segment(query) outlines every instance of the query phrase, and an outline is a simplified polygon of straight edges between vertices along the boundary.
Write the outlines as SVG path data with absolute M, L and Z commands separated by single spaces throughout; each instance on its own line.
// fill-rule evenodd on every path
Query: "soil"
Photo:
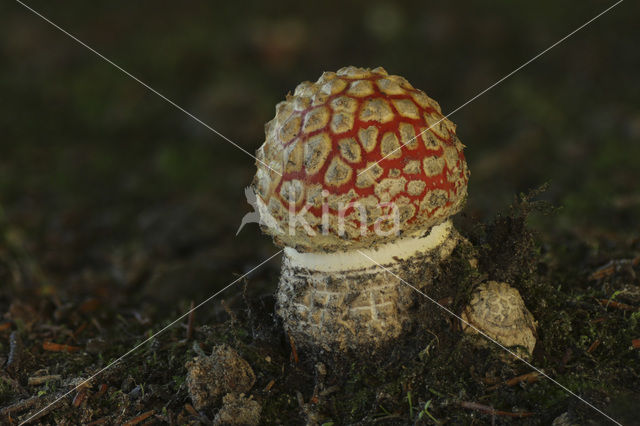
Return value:
M 342 424 L 361 423 L 405 424 L 417 421 L 459 423 L 482 421 L 509 422 L 515 415 L 525 424 L 548 424 L 566 411 L 576 424 L 603 423 L 596 412 L 517 360 L 505 360 L 504 351 L 493 345 L 477 345 L 479 337 L 462 334 L 458 321 L 435 309 L 426 299 L 416 314 L 423 327 L 374 354 L 318 355 L 293 348 L 274 314 L 273 295 L 265 291 L 277 281 L 276 262 L 239 283 L 236 298 L 225 298 L 221 309 L 201 308 L 87 383 L 80 383 L 178 316 L 179 310 L 166 313 L 166 321 L 152 325 L 151 306 L 139 308 L 125 299 L 115 302 L 113 286 L 135 285 L 115 280 L 114 271 L 78 280 L 78 294 L 62 295 L 40 285 L 11 299 L 5 298 L 2 343 L 5 353 L 1 392 L 4 420 L 19 422 L 32 416 L 64 393 L 70 394 L 37 416 L 40 421 L 59 423 L 88 423 L 98 420 L 119 424 L 151 411 L 154 420 L 180 424 L 210 423 L 222 405 L 218 391 L 207 405 L 190 397 L 186 383 L 188 365 L 223 342 L 236 350 L 249 364 L 257 377 L 249 394 L 262 406 L 261 420 L 264 424 L 313 422 Z M 558 250 L 542 244 L 525 224 L 528 213 L 541 206 L 525 197 L 511 210 L 486 225 L 459 221 L 474 248 L 462 244 L 442 266 L 430 296 L 459 313 L 468 301 L 469 291 L 451 296 L 448 283 L 455 282 L 463 289 L 488 279 L 506 280 L 519 290 L 538 323 L 539 337 L 531 363 L 623 424 L 632 424 L 638 401 L 639 374 L 638 349 L 632 346 L 640 333 L 638 301 L 640 262 L 632 256 L 640 248 L 636 239 L 620 250 L 622 261 L 600 269 L 587 266 L 603 263 L 574 237 L 572 253 L 584 252 L 580 261 L 558 258 Z M 15 265 L 21 269 L 6 271 L 26 278 L 41 271 L 5 227 L 4 267 Z M 134 261 L 119 275 L 131 277 L 143 275 Z M 52 378 L 33 386 L 27 383 L 46 374 Z M 478 256 L 479 269 L 471 268 L 468 259 Z
M 425 300 L 415 314 L 423 325 L 374 355 L 348 354 L 323 359 L 291 344 L 273 310 L 280 257 L 270 261 L 213 298 L 208 299 L 277 251 L 253 224 L 235 236 L 242 215 L 249 210 L 242 193 L 255 172 L 253 161 L 23 8 L 0 4 L 0 56 L 10 63 L 0 70 L 0 127 L 0 423 L 83 424 L 209 424 L 234 412 L 245 402 L 264 424 L 550 424 L 561 415 L 574 424 L 608 424 L 607 418 L 519 361 L 507 362 L 501 349 L 462 333 L 458 322 Z M 475 284 L 488 280 L 506 281 L 517 288 L 538 323 L 538 341 L 530 363 L 622 424 L 636 424 L 640 397 L 640 205 L 640 171 L 639 50 L 633 40 L 638 4 L 624 4 L 453 116 L 471 169 L 468 204 L 454 224 L 472 246 L 460 246 L 442 266 L 430 296 L 459 314 Z M 258 5 L 239 16 L 236 4 L 168 6 L 161 10 L 149 3 L 135 6 L 87 5 L 57 9 L 36 0 L 32 6 L 150 84 L 251 152 L 263 141 L 263 124 L 273 116 L 273 106 L 299 82 L 345 65 L 383 66 L 424 89 L 448 112 L 605 8 L 596 0 L 564 9 L 549 1 L 493 5 L 472 1 L 461 7 L 439 4 L 377 2 L 365 11 L 355 5 L 326 3 L 316 8 L 292 2 Z M 189 394 L 187 364 L 226 343 L 252 368 L 256 381 L 245 395 L 223 394 L 196 410 Z M 463 290 L 450 295 L 447 282 Z M 478 258 L 478 269 L 469 267 L 470 257 Z

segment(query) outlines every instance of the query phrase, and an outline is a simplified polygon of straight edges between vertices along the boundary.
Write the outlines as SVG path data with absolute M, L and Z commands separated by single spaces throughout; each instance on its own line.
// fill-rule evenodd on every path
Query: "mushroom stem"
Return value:
M 327 253 L 301 253 L 290 247 L 285 248 L 281 275 L 277 295 L 277 312 L 284 321 L 285 330 L 295 339 L 297 346 L 313 348 L 319 347 L 327 351 L 358 349 L 369 346 L 373 349 L 396 338 L 411 326 L 410 308 L 414 305 L 416 298 L 415 291 L 385 270 L 380 265 L 419 288 L 426 288 L 430 283 L 434 270 L 441 261 L 449 256 L 461 238 L 450 222 L 446 220 L 426 233 L 404 237 L 376 248 Z

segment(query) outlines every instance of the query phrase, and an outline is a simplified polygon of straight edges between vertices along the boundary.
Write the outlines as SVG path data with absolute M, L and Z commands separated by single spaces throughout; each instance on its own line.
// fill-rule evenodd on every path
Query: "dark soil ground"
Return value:
M 277 251 L 253 224 L 235 236 L 242 215 L 249 210 L 242 193 L 255 172 L 252 160 L 17 4 L 0 4 L 0 130 L 0 424 L 17 424 L 39 413 L 33 422 L 45 424 L 210 424 L 221 404 L 195 411 L 186 387 L 186 362 L 224 342 L 236 349 L 255 371 L 256 382 L 249 393 L 262 407 L 263 424 L 435 424 L 548 424 L 565 412 L 575 424 L 608 424 L 604 417 L 522 363 L 505 361 L 503 351 L 493 346 L 478 347 L 447 314 L 423 319 L 438 322 L 442 333 L 415 332 L 373 359 L 326 359 L 320 369 L 311 355 L 292 348 L 273 312 L 273 293 L 278 279 L 279 258 L 274 259 L 152 339 L 144 341 Z M 623 424 L 640 424 L 640 189 L 640 124 L 637 34 L 638 5 L 626 2 L 453 116 L 472 171 L 467 209 L 455 219 L 458 230 L 468 238 L 479 261 L 478 271 L 468 267 L 469 250 L 460 249 L 441 267 L 439 283 L 454 281 L 466 289 L 486 279 L 506 280 L 518 289 L 538 322 L 539 339 L 531 363 Z M 194 2 L 168 5 L 70 2 L 57 8 L 38 0 L 31 5 L 250 151 L 263 142 L 262 125 L 273 116 L 273 106 L 297 83 L 348 64 L 382 67 L 404 76 L 450 111 L 608 6 L 598 1 L 561 8 L 556 2 L 439 4 L 374 2 L 365 7 L 324 1 L 321 9 L 294 3 L 237 5 Z M 469 296 L 463 292 L 447 302 L 458 313 Z M 82 386 L 84 381 L 143 342 L 139 348 Z

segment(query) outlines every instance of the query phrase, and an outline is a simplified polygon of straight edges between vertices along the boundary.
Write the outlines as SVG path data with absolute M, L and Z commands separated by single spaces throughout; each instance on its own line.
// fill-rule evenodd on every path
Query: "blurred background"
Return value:
M 252 224 L 235 236 L 241 217 L 250 210 L 242 190 L 251 182 L 255 161 L 18 4 L 3 1 L 0 9 L 0 219 L 2 234 L 0 280 L 4 307 L 18 294 L 34 291 L 74 299 L 100 294 L 116 303 L 147 306 L 149 311 L 180 312 L 176 302 L 205 296 L 275 252 L 272 243 Z M 606 8 L 613 2 L 591 1 L 564 4 L 553 1 L 521 2 L 324 1 L 318 4 L 295 1 L 261 2 L 98 2 L 68 1 L 61 4 L 32 0 L 29 5 L 252 153 L 264 141 L 263 124 L 274 116 L 274 106 L 302 80 L 316 80 L 322 72 L 348 65 L 383 68 L 402 76 L 437 100 L 447 114 Z M 534 223 L 540 233 L 637 236 L 640 207 L 640 91 L 637 19 L 639 4 L 628 0 L 452 116 L 472 171 L 466 216 L 482 221 L 507 208 L 518 193 L 551 183 L 543 197 L 562 208 L 553 216 Z M 277 261 L 263 271 L 265 283 L 274 285 L 278 267 Z

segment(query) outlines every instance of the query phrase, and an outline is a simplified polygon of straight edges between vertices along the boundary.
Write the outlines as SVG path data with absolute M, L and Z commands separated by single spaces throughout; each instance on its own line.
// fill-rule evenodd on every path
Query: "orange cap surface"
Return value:
M 304 82 L 284 101 L 277 105 L 275 118 L 265 125 L 266 140 L 257 152 L 257 173 L 253 184 L 263 216 L 268 213 L 273 220 L 263 221 L 263 230 L 274 237 L 276 244 L 295 248 L 301 251 L 340 251 L 373 246 L 382 242 L 392 241 L 402 235 L 413 235 L 441 223 L 461 209 L 466 197 L 469 173 L 463 151 L 464 146 L 456 136 L 454 124 L 442 115 L 439 105 L 422 91 L 413 88 L 404 77 L 389 75 L 383 68 L 369 69 L 346 67 L 335 73 L 326 71 L 316 83 Z

